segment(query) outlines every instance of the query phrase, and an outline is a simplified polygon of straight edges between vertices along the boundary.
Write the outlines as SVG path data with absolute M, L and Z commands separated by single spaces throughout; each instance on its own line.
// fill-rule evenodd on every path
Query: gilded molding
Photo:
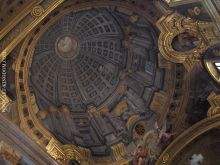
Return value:
M 210 117 L 217 115 L 219 115 L 220 113 L 220 95 L 218 95 L 214 92 L 213 92 L 209 95 L 208 100 L 208 101 L 211 106 L 208 111 L 207 116 Z
M 31 12 L 31 15 L 34 17 L 40 17 L 44 12 L 45 11 L 43 7 L 39 5 L 35 6 L 34 6 Z
M 38 1 L 34 0 L 35 1 L 31 1 L 23 10 L 18 12 L 16 16 L 3 28 L 0 31 L 0 40 L 2 40 L 7 33 L 11 31 L 14 27 L 28 15 L 33 7 L 35 5 L 41 2 L 42 1 Z
M 67 161 L 68 160 L 76 160 L 80 163 L 81 162 L 89 162 L 91 159 L 91 154 L 89 150 L 81 147 L 77 147 L 77 146 L 71 144 L 65 145 L 63 145 L 56 140 L 57 139 L 52 138 L 49 143 L 46 147 L 48 153 L 56 160 L 63 163 Z
M 66 160 L 67 159 L 65 154 L 61 147 L 61 145 L 56 139 L 52 138 L 51 139 L 49 143 L 46 147 L 47 152 L 56 160 L 61 161 L 61 162 Z
M 112 153 L 113 158 L 117 161 L 122 160 L 125 155 L 126 155 L 126 151 L 125 147 L 123 143 L 119 143 L 111 147 Z
M 159 49 L 164 58 L 174 63 L 182 63 L 187 70 L 190 71 L 199 60 L 199 58 L 204 51 L 211 45 L 216 44 L 217 41 L 218 43 L 218 37 L 217 33 L 214 29 L 214 24 L 212 23 L 206 22 L 196 21 L 190 18 L 186 18 L 182 16 L 177 13 L 171 13 L 166 15 L 165 15 L 157 22 L 157 26 L 161 32 L 160 36 L 158 41 Z M 189 33 L 191 36 L 197 38 L 198 40 L 196 47 L 186 51 L 178 51 L 173 49 L 172 43 L 175 37 L 180 36 L 178 35 L 182 34 L 186 32 Z
M 215 81 L 220 84 L 220 74 L 215 65 L 212 61 L 205 61 L 204 64 L 208 72 Z
M 75 146 L 76 145 L 62 145 L 61 147 L 63 151 L 63 153 L 64 153 L 67 160 L 75 160 L 79 162 L 79 163 L 84 162 L 84 163 L 86 162 L 90 162 L 91 160 L 91 152 L 87 149 Z
M 36 104 L 34 95 L 31 95 L 28 83 L 28 81 L 29 73 L 28 75 L 29 69 L 28 64 L 25 64 L 22 68 L 21 66 L 21 62 L 25 60 L 31 62 L 28 56 L 24 57 L 25 53 L 24 52 L 28 44 L 28 42 L 29 36 L 24 42 L 22 46 L 18 57 L 16 61 L 15 76 L 15 81 L 17 98 L 18 110 L 20 121 L 20 126 L 28 136 L 32 137 L 35 141 L 45 149 L 45 147 L 53 137 L 49 132 L 44 129 L 41 123 L 37 122 L 38 120 L 37 116 L 38 108 Z M 18 75 L 22 73 L 23 77 L 22 77 Z M 41 137 L 40 139 L 38 138 Z
M 7 107 L 11 102 L 11 100 L 6 94 L 6 93 L 1 90 L 0 91 L 0 112 L 5 112 Z

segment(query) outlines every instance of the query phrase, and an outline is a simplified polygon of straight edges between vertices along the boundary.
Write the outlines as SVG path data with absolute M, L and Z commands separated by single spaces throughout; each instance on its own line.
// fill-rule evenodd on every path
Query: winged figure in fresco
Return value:
M 154 162 L 159 155 L 163 147 L 165 146 L 171 141 L 172 137 L 175 134 L 169 133 L 168 134 L 167 129 L 166 122 L 160 129 L 157 122 L 155 122 L 154 129 L 151 130 L 146 133 L 145 134 L 142 139 L 137 146 L 136 150 L 134 152 L 133 157 L 134 155 L 133 164 L 136 165 L 143 165 L 150 164 L 148 165 L 154 164 Z

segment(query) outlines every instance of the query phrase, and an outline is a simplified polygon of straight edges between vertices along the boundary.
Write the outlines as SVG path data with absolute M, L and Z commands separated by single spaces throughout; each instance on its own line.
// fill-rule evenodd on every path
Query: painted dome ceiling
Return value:
M 43 121 L 46 126 L 58 139 L 64 143 L 70 143 L 89 148 L 93 151 L 93 154 L 108 154 L 108 146 L 124 140 L 129 135 L 129 131 L 125 129 L 125 125 L 130 116 L 137 114 L 149 119 L 154 114 L 149 107 L 150 100 L 154 92 L 162 88 L 163 73 L 162 69 L 157 68 L 157 37 L 154 29 L 147 20 L 138 16 L 131 17 L 121 12 L 105 8 L 94 9 L 68 13 L 55 22 L 47 31 L 42 34 L 36 45 L 31 66 L 31 84 L 40 110 L 43 111 L 52 107 L 66 107 L 70 112 L 66 121 L 64 113 L 49 113 Z M 94 119 L 89 114 L 93 108 L 98 109 L 107 108 L 110 112 L 98 119 Z M 124 102 L 128 110 L 115 117 L 113 114 L 118 104 Z
M 40 92 L 43 95 L 51 102 L 56 105 L 57 103 L 66 104 L 72 107 L 72 109 L 82 109 L 83 105 L 86 105 L 90 103 L 97 106 L 104 102 L 113 92 L 119 83 L 119 75 L 126 64 L 127 54 L 122 44 L 123 34 L 117 20 L 106 10 L 103 9 L 99 11 L 90 11 L 80 12 L 76 14 L 71 13 L 63 17 L 44 34 L 38 43 L 35 53 L 32 76 L 33 83 Z
M 198 163 L 212 164 L 216 159 L 219 151 L 219 128 L 220 87 L 220 54 L 219 11 L 217 0 L 208 3 L 199 2 L 160 0 L 43 0 L 39 1 L 17 0 L 0 0 L 0 61 L 1 65 L 0 82 L 0 112 L 0 140 L 9 144 L 13 156 L 17 160 L 11 164 L 89 164 L 93 165 L 114 164 L 180 164 L 194 161 L 195 157 L 200 159 Z M 0 161 L 4 158 L 8 159 L 8 151 L 5 157 L 0 154 Z M 205 148 L 204 152 L 200 145 L 206 143 Z
M 36 47 L 32 66 L 31 70 L 32 74 L 31 80 L 36 88 L 47 100 L 55 105 L 61 104 L 65 104 L 69 106 L 73 109 L 82 109 L 84 105 L 93 104 L 97 107 L 104 102 L 115 90 L 119 83 L 126 83 L 123 74 L 128 70 L 140 72 L 140 77 L 144 78 L 142 83 L 146 85 L 152 85 L 155 77 L 155 55 L 154 51 L 156 47 L 155 43 L 153 30 L 147 22 L 141 21 L 136 24 L 132 24 L 133 31 L 130 37 L 133 37 L 131 44 L 133 51 L 133 59 L 128 59 L 128 55 L 129 51 L 125 48 L 126 39 L 123 31 L 126 25 L 130 23 L 128 18 L 120 13 L 108 11 L 107 9 L 100 9 L 68 14 L 55 23 L 40 39 Z

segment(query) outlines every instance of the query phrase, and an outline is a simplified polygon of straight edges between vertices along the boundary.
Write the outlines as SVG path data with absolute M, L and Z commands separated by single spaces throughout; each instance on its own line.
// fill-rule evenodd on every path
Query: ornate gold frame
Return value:
M 164 16 L 158 21 L 156 25 L 160 29 L 161 33 L 158 41 L 159 49 L 164 58 L 174 63 L 182 63 L 186 69 L 186 70 L 190 71 L 194 66 L 199 61 L 202 54 L 204 52 L 208 49 L 207 48 L 219 42 L 219 34 L 216 30 L 214 23 L 198 21 L 196 21 L 190 18 L 187 18 L 177 13 L 172 13 L 172 12 Z M 188 51 L 183 52 L 174 50 L 174 49 L 171 44 L 174 38 L 175 37 L 184 32 L 187 32 L 198 39 L 199 41 L 197 47 Z

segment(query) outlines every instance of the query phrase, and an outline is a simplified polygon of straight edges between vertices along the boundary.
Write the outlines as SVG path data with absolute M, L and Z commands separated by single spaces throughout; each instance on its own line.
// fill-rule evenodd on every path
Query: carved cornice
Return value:
M 127 122 L 126 125 L 126 126 L 128 130 L 132 130 L 133 127 L 136 122 L 140 120 L 140 119 L 139 115 L 133 115 L 129 117 Z
M 57 139 L 52 138 L 46 148 L 48 153 L 55 159 L 60 162 L 63 163 L 67 162 L 69 160 L 77 160 L 79 163 L 83 161 L 83 162 L 88 161 L 88 163 L 91 159 L 91 154 L 89 150 L 84 148 L 78 147 L 74 145 L 63 145 L 56 140 Z
M 61 147 L 63 145 L 59 143 L 56 139 L 52 138 L 49 143 L 46 147 L 48 153 L 56 160 L 57 160 L 61 162 L 63 162 L 67 159 L 65 154 Z

